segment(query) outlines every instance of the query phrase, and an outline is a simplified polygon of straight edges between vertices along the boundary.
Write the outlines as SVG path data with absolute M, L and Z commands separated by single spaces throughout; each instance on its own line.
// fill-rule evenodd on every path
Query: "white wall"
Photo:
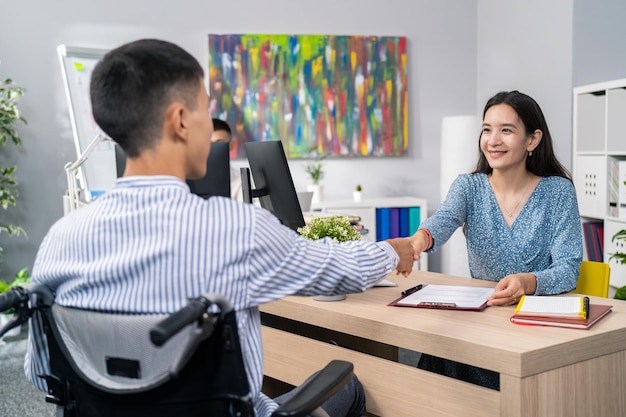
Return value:
M 402 158 L 328 160 L 326 166 L 325 199 L 349 198 L 355 183 L 363 184 L 365 196 L 392 196 L 409 195 L 427 198 L 433 210 L 439 202 L 439 143 L 441 120 L 443 116 L 476 112 L 477 2 L 464 0 L 389 0 L 385 2 L 370 0 L 319 0 L 311 4 L 290 0 L 234 0 L 228 1 L 178 0 L 174 2 L 158 0 L 107 1 L 47 0 L 4 1 L 0 15 L 0 77 L 11 77 L 28 91 L 21 103 L 22 114 L 29 120 L 28 126 L 20 129 L 25 145 L 20 152 L 2 152 L 0 160 L 3 165 L 8 157 L 17 165 L 21 191 L 18 207 L 2 214 L 3 218 L 21 225 L 29 232 L 29 239 L 0 237 L 0 243 L 5 249 L 5 262 L 0 265 L 0 277 L 8 277 L 23 266 L 31 266 L 39 243 L 52 223 L 62 215 L 61 197 L 66 188 L 63 166 L 76 158 L 56 50 L 57 45 L 108 48 L 142 37 L 156 37 L 176 42 L 191 52 L 206 66 L 207 60 L 207 34 L 212 33 L 273 33 L 394 35 L 408 37 L 409 69 L 409 156 Z M 307 182 L 301 160 L 291 165 L 296 188 L 304 188 Z
M 232 0 L 227 2 L 207 0 L 179 0 L 173 3 L 160 0 L 148 0 L 87 2 L 75 0 L 21 0 L 4 2 L 0 14 L 0 77 L 11 77 L 28 90 L 20 108 L 30 124 L 20 130 L 25 142 L 23 150 L 2 149 L 0 165 L 17 164 L 21 190 L 18 207 L 2 213 L 2 220 L 20 224 L 29 232 L 29 239 L 0 237 L 0 245 L 5 248 L 5 262 L 0 265 L 0 278 L 8 276 L 24 266 L 31 266 L 39 243 L 51 224 L 62 215 L 61 196 L 66 188 L 63 165 L 76 158 L 56 50 L 58 44 L 89 47 L 112 48 L 124 42 L 143 37 L 158 37 L 178 43 L 207 65 L 207 33 L 303 33 L 385 35 L 407 36 L 409 43 L 409 78 L 410 150 L 407 158 L 365 159 L 346 159 L 327 161 L 326 199 L 349 198 L 353 185 L 358 182 L 364 185 L 365 195 L 378 196 L 412 195 L 427 198 L 432 213 L 439 203 L 440 139 L 441 117 L 480 113 L 486 100 L 498 90 L 518 89 L 532 95 L 542 107 L 552 131 L 558 156 L 567 167 L 571 167 L 571 98 L 572 78 L 577 85 L 625 77 L 626 30 L 620 19 L 626 11 L 624 0 L 526 0 L 390 0 L 383 3 L 372 0 L 320 0 L 311 5 L 291 0 Z M 303 188 L 307 183 L 302 160 L 290 163 L 296 187 Z M 439 270 L 437 255 L 429 258 L 432 270 Z
M 623 20 L 626 15 L 626 2 L 622 0 L 601 0 L 597 1 L 579 0 L 574 0 L 574 12 L 573 19 L 574 23 L 573 44 L 573 85 L 578 86 L 626 78 L 626 25 Z
M 522 2 L 509 0 L 478 0 L 478 55 L 477 105 L 481 116 L 484 105 L 491 96 L 502 90 L 518 90 L 532 96 L 541 107 L 547 120 L 554 143 L 557 157 L 570 171 L 572 166 L 572 38 L 573 0 L 527 0 Z

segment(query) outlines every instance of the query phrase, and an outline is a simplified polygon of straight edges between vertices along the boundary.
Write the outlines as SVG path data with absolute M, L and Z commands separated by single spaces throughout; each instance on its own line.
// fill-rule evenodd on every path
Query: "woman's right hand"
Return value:
M 429 249 L 431 245 L 431 238 L 429 234 L 423 229 L 418 229 L 414 234 L 414 235 L 409 238 L 413 247 L 414 251 L 419 254 Z

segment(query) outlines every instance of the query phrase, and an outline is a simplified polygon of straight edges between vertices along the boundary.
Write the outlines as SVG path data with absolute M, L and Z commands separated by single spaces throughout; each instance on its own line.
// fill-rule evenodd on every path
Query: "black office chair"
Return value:
M 121 417 L 206 416 L 254 417 L 248 382 L 242 357 L 234 310 L 222 296 L 210 294 L 193 299 L 183 308 L 170 316 L 114 314 L 65 307 L 55 304 L 52 293 L 44 286 L 31 284 L 0 295 L 0 312 L 15 308 L 14 319 L 0 331 L 0 336 L 12 328 L 25 322 L 33 313 L 41 314 L 48 343 L 52 375 L 45 375 L 49 391 L 46 400 L 58 405 L 57 417 L 86 417 L 117 416 Z M 352 363 L 333 360 L 298 393 L 274 412 L 273 417 L 327 416 L 319 406 L 348 382 L 354 373 Z

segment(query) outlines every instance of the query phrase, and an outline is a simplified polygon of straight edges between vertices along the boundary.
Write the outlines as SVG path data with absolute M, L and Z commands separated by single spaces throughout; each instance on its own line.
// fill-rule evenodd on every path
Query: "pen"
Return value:
M 420 284 L 416 286 L 403 291 L 401 293 L 402 296 L 406 296 L 411 294 L 422 289 L 424 285 Z

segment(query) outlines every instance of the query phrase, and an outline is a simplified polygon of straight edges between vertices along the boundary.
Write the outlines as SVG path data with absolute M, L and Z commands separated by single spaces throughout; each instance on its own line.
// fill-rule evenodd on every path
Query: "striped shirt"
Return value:
M 393 270 L 398 262 L 398 256 L 389 244 L 360 241 L 337 244 L 330 240 L 310 241 L 284 226 L 269 212 L 255 206 L 219 197 L 206 200 L 191 194 L 187 185 L 173 176 L 121 177 L 110 191 L 85 207 L 70 213 L 54 224 L 42 242 L 34 264 L 32 277 L 35 283 L 43 283 L 56 290 L 55 302 L 65 306 L 103 311 L 169 314 L 184 306 L 189 298 L 212 292 L 224 295 L 236 310 L 244 359 L 254 401 L 256 416 L 269 416 L 278 405 L 261 393 L 263 359 L 259 305 L 290 295 L 305 296 L 362 292 Z M 45 382 L 35 375 L 49 373 L 46 343 L 38 316 L 32 319 L 25 365 L 25 374 L 37 388 L 46 391 Z
M 430 252 L 435 251 L 444 244 L 458 227 L 465 226 L 470 273 L 473 278 L 498 281 L 508 275 L 518 273 L 533 273 L 537 280 L 536 295 L 556 294 L 570 291 L 575 288 L 582 256 L 582 231 L 574 185 L 568 180 L 559 176 L 542 177 L 526 203 L 510 227 L 506 223 L 486 174 L 479 173 L 459 175 L 452 184 L 445 200 L 434 214 L 421 225 L 431 232 L 435 242 Z

